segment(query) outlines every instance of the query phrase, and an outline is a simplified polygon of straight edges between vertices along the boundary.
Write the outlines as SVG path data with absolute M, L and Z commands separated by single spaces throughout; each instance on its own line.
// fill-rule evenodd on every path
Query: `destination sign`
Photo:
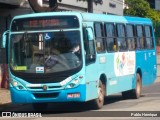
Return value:
M 15 19 L 12 23 L 11 31 L 18 31 L 35 30 L 42 30 L 55 29 L 59 29 L 78 28 L 79 26 L 78 18 L 75 16 L 58 16 L 56 17 L 35 17 L 29 18 Z

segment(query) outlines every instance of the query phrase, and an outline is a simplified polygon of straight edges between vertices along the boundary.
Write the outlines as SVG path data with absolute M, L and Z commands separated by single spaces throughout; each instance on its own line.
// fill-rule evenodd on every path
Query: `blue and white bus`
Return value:
M 8 51 L 9 73 L 10 79 L 9 79 L 12 102 L 15 103 L 32 103 L 35 109 L 46 108 L 47 104 L 51 102 L 82 102 L 91 101 L 95 109 L 99 109 L 103 107 L 104 101 L 104 97 L 113 94 L 121 92 L 124 98 L 139 98 L 141 94 L 141 88 L 144 86 L 151 85 L 156 79 L 157 68 L 156 63 L 156 46 L 152 22 L 147 18 L 120 16 L 85 13 L 69 12 L 54 12 L 50 13 L 40 13 L 17 16 L 11 22 L 10 30 L 4 33 L 3 38 L 5 44 L 6 34 L 9 34 L 8 45 L 7 43 Z

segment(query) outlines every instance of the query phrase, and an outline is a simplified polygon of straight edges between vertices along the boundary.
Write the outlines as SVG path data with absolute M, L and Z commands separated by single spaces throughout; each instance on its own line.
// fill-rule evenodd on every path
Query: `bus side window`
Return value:
M 107 51 L 111 52 L 116 51 L 117 51 L 117 41 L 115 35 L 115 27 L 113 23 L 106 23 L 105 26 L 105 34 L 107 38 L 106 39 L 106 43 Z
M 137 25 L 136 28 L 137 38 L 137 42 L 136 40 L 137 45 L 136 48 L 139 49 L 144 49 L 145 44 L 144 37 L 143 29 L 142 25 Z
M 146 44 L 145 45 L 147 46 L 144 46 L 148 49 L 152 49 L 153 47 L 153 43 L 152 34 L 151 27 L 147 25 L 147 26 L 144 27 L 145 35 L 145 40 Z
M 127 24 L 126 27 L 126 34 L 128 46 L 129 51 L 130 50 L 135 50 L 135 43 L 134 30 L 134 26 L 130 24 Z
M 154 31 L 152 26 L 150 26 L 150 27 L 151 36 L 152 48 L 156 47 L 154 45 L 154 38 L 152 37 L 154 37 L 153 33 L 154 35 Z
M 127 50 L 127 43 L 125 35 L 125 28 L 124 24 L 117 24 L 117 35 L 118 47 L 119 51 L 122 51 Z
M 96 58 L 95 47 L 94 40 L 94 36 L 92 28 L 84 28 L 84 32 L 83 30 L 84 36 L 84 45 L 86 56 L 86 64 L 89 64 L 95 62 Z
M 104 38 L 103 25 L 102 23 L 95 23 L 94 26 L 96 41 L 96 49 L 98 53 L 103 52 L 105 52 L 105 47 Z

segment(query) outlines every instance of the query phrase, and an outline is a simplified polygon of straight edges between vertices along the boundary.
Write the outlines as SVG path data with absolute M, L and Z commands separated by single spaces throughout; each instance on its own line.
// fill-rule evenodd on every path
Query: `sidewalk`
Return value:
M 6 104 L 11 102 L 10 93 L 10 91 L 6 89 L 0 89 L 0 106 L 2 104 Z

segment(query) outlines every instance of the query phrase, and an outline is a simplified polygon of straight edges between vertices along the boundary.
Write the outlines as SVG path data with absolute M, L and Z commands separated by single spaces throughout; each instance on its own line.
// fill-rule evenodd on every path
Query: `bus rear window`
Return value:
M 79 26 L 78 18 L 75 16 L 57 16 L 51 17 L 52 16 L 48 17 L 37 17 L 27 18 L 17 19 L 13 20 L 12 24 L 11 31 L 18 31 L 35 30 L 44 30 L 59 29 L 63 29 L 78 28 Z

